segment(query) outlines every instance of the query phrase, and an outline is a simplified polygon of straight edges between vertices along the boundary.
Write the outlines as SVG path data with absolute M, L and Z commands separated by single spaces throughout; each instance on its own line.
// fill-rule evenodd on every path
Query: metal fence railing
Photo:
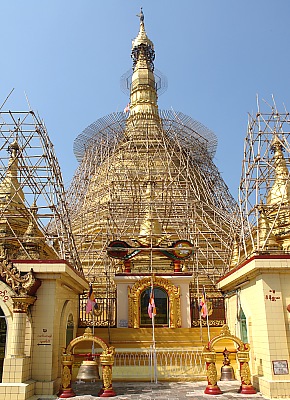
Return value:
M 80 313 L 79 326 L 82 327 L 92 326 L 99 327 L 116 327 L 116 297 L 112 295 L 104 297 L 95 297 L 96 302 L 96 306 L 93 311 L 86 315 L 87 294 L 83 295 L 80 295 Z
M 202 348 L 193 348 L 191 349 L 181 350 L 171 349 L 156 349 L 156 363 L 157 379 L 170 380 L 185 380 L 189 378 L 193 380 L 195 376 L 197 379 L 204 378 L 206 375 L 205 366 L 202 355 Z M 117 351 L 115 355 L 115 359 L 113 371 L 113 375 L 115 379 L 125 379 L 123 380 L 136 379 L 153 380 L 154 372 L 154 358 L 153 348 L 129 351 L 129 349 L 122 351 Z

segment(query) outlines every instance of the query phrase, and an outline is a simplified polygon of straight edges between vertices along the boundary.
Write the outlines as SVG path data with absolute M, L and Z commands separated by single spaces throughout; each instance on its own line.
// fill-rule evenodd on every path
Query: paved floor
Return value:
M 117 382 L 113 383 L 113 388 L 117 395 L 114 399 L 131 400 L 192 400 L 214 399 L 218 398 L 219 400 L 244 399 L 262 400 L 265 399 L 260 393 L 253 395 L 243 395 L 237 393 L 241 382 L 236 381 L 226 382 L 218 382 L 218 385 L 224 394 L 216 396 L 210 395 L 205 395 L 204 392 L 206 385 L 206 381 L 202 382 L 158 382 L 158 384 L 146 382 Z M 72 399 L 85 400 L 92 400 L 98 398 L 98 393 L 101 386 L 100 382 L 94 383 L 77 383 L 73 385 L 76 396 Z

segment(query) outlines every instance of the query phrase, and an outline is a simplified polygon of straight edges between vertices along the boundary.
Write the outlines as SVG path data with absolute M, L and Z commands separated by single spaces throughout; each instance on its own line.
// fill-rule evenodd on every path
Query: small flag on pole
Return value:
M 89 290 L 87 302 L 86 307 L 86 314 L 88 314 L 95 309 L 99 307 L 98 306 L 95 299 L 95 295 L 94 294 L 92 285 L 90 285 L 90 290 Z
M 151 319 L 152 319 L 152 317 L 156 315 L 156 308 L 154 298 L 154 292 L 152 287 L 149 300 L 148 309 L 148 314 Z
M 126 107 L 124 109 L 124 113 L 131 111 L 130 110 L 130 103 L 128 103 Z
M 199 306 L 199 310 L 201 314 L 202 317 L 205 318 L 207 317 L 208 313 L 206 301 L 206 297 L 205 288 L 203 287 L 201 300 L 200 301 Z

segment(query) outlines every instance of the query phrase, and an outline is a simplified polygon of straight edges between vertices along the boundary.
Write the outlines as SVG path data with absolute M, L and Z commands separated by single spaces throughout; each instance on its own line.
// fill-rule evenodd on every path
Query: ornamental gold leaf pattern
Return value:
M 70 368 L 68 366 L 64 366 L 63 368 L 62 379 L 62 387 L 65 389 L 69 387 L 71 382 L 72 374 L 71 376 Z
M 111 366 L 104 366 L 103 369 L 102 375 L 103 379 L 104 389 L 107 390 L 111 388 L 112 386 L 112 370 Z
M 217 370 L 215 364 L 216 363 L 210 363 L 208 366 L 207 370 L 207 374 L 208 382 L 210 385 L 215 386 L 217 382 Z
M 251 375 L 249 366 L 247 362 L 246 362 L 242 364 L 241 369 L 241 378 L 243 383 L 247 385 L 250 385 L 251 383 Z

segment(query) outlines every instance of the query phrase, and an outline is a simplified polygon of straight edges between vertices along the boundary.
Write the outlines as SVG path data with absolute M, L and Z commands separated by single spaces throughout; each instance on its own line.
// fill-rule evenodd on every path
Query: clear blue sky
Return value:
M 256 94 L 270 102 L 273 93 L 279 109 L 283 110 L 283 102 L 290 110 L 290 54 L 289 50 L 290 28 L 290 0 L 114 0 L 8 0 L 1 3 L 1 19 L 0 104 L 5 99 L 11 89 L 15 89 L 5 108 L 15 110 L 26 109 L 25 91 L 33 108 L 45 122 L 62 170 L 65 186 L 69 184 L 77 165 L 73 152 L 73 141 L 88 125 L 105 115 L 124 109 L 129 98 L 120 91 L 120 76 L 131 67 L 131 40 L 138 34 L 139 22 L 137 15 L 142 5 L 145 16 L 145 25 L 148 36 L 154 42 L 156 54 L 155 66 L 168 77 L 168 90 L 159 99 L 159 108 L 180 111 L 199 121 L 216 133 L 219 141 L 215 162 L 235 198 L 240 179 L 244 140 L 247 124 L 247 113 L 256 112 Z

